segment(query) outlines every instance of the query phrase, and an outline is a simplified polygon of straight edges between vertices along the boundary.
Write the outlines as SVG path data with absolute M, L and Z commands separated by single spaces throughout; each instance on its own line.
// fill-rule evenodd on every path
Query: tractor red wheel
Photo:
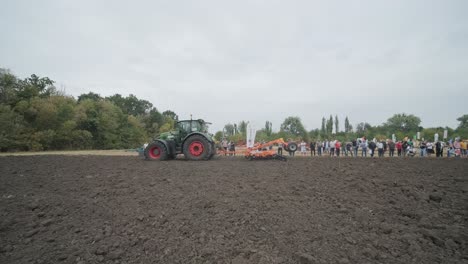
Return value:
M 203 144 L 199 141 L 194 141 L 190 143 L 189 147 L 189 151 L 192 156 L 199 156 L 203 153 L 204 149 L 204 148 Z
M 204 137 L 200 135 L 194 135 L 190 137 L 184 142 L 183 152 L 186 158 L 190 160 L 206 160 L 210 158 L 210 155 L 212 151 L 211 148 L 211 143 Z
M 154 146 L 150 148 L 148 152 L 150 158 L 153 159 L 159 159 L 161 155 L 161 148 L 158 146 Z
M 166 148 L 163 143 L 157 141 L 148 145 L 145 150 L 145 158 L 148 160 L 165 160 L 168 158 L 168 154 Z

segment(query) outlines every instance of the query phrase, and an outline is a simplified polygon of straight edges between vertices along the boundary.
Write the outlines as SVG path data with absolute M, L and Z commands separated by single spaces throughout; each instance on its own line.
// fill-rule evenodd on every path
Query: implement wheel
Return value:
M 290 142 L 289 144 L 288 142 L 286 149 L 287 151 L 296 152 L 298 148 L 297 144 L 294 142 Z

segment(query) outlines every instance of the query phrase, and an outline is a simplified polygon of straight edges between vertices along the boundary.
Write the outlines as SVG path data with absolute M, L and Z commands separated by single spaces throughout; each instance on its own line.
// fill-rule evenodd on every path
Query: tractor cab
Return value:
M 208 129 L 207 124 L 204 120 L 200 119 L 196 120 L 186 120 L 178 121 L 176 125 L 176 130 L 178 130 L 180 134 L 187 135 L 193 132 L 195 132 L 208 133 Z

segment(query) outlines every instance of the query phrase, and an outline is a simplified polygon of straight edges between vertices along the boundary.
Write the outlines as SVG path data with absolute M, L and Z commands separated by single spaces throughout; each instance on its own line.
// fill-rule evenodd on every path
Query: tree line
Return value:
M 263 129 L 257 130 L 256 141 L 268 141 L 280 138 L 296 140 L 312 141 L 337 139 L 343 142 L 364 136 L 368 138 L 387 139 L 391 139 L 394 133 L 397 140 L 406 137 L 414 138 L 419 132 L 421 138 L 428 140 L 434 140 L 434 134 L 438 133 L 441 140 L 446 129 L 450 138 L 459 137 L 463 139 L 468 139 L 468 115 L 464 115 L 458 118 L 459 124 L 457 128 L 453 129 L 449 127 L 435 127 L 425 128 L 421 126 L 421 118 L 411 114 L 400 113 L 394 115 L 387 119 L 387 121 L 380 125 L 373 126 L 366 122 L 357 123 L 355 128 L 350 122 L 347 116 L 344 121 L 344 125 L 342 129 L 337 115 L 331 115 L 327 118 L 323 117 L 321 127 L 307 131 L 299 116 L 291 116 L 286 118 L 282 123 L 278 132 L 272 132 L 272 123 L 267 120 Z M 224 138 L 237 142 L 241 142 L 245 141 L 247 121 L 241 121 L 237 124 L 229 123 L 225 125 L 223 131 L 216 132 L 215 137 L 218 141 Z
M 140 146 L 156 134 L 171 130 L 178 119 L 177 114 L 170 110 L 161 112 L 148 101 L 140 99 L 131 94 L 125 97 L 119 94 L 104 97 L 92 92 L 81 95 L 75 98 L 57 90 L 53 81 L 47 77 L 40 77 L 34 74 L 24 79 L 19 78 L 6 69 L 0 69 L 0 151 L 58 150 L 79 149 L 120 149 L 135 148 Z
M 139 147 L 157 134 L 172 130 L 178 119 L 177 114 L 170 110 L 161 112 L 148 101 L 140 99 L 134 95 L 124 96 L 117 94 L 107 97 L 91 92 L 79 96 L 75 98 L 57 90 L 53 81 L 47 77 L 40 77 L 34 74 L 24 79 L 19 78 L 7 70 L 0 68 L 0 151 L 58 150 L 81 149 L 123 149 Z M 272 122 L 266 121 L 264 127 L 257 131 L 256 140 L 267 141 L 279 138 L 310 141 L 314 140 L 337 139 L 345 141 L 364 136 L 371 138 L 390 138 L 394 133 L 398 140 L 406 136 L 412 137 L 418 132 L 428 140 L 437 132 L 442 139 L 443 132 L 447 129 L 450 138 L 457 137 L 468 138 L 468 115 L 464 115 L 456 119 L 460 122 L 457 128 L 442 127 L 424 128 L 420 126 L 421 119 L 412 114 L 394 114 L 385 123 L 375 126 L 362 122 L 352 126 L 347 116 L 342 129 L 337 115 L 322 118 L 321 127 L 307 131 L 299 116 L 288 116 L 282 123 L 278 132 L 272 131 Z M 226 138 L 235 142 L 245 141 L 248 124 L 247 120 L 236 123 L 227 123 L 222 131 L 216 132 L 215 139 L 220 140 Z

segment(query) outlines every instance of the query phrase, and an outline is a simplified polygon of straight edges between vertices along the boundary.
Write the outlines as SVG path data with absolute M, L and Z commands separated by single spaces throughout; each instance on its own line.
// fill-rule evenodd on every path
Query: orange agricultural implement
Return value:
M 281 144 L 285 151 L 290 151 L 295 152 L 297 149 L 297 144 L 294 142 L 286 142 L 281 138 L 275 140 L 264 143 L 259 143 L 255 144 L 252 148 L 247 148 L 245 153 L 245 157 L 250 160 L 261 159 L 276 159 L 286 161 L 286 157 L 278 154 L 276 150 L 270 149 L 269 150 L 270 146 L 277 144 Z

